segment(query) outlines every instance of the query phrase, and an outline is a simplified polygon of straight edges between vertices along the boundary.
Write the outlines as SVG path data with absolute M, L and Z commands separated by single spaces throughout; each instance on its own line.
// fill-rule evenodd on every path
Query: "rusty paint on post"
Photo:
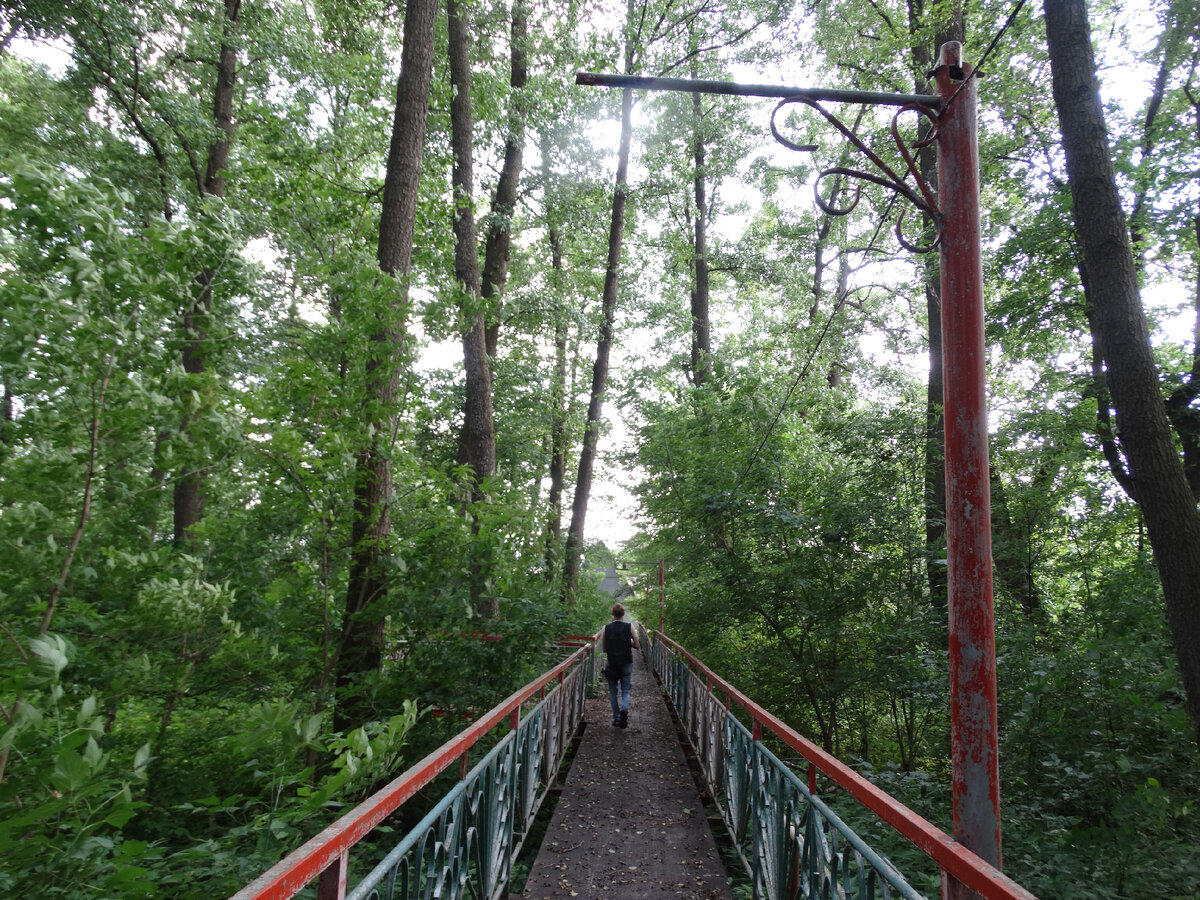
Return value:
M 942 46 L 936 76 L 937 91 L 944 101 L 954 96 L 939 115 L 938 157 L 939 195 L 944 237 L 941 246 L 942 333 L 944 368 L 944 398 L 952 772 L 955 839 L 999 870 L 1001 864 L 996 677 L 991 556 L 990 503 L 982 269 L 980 239 L 978 153 L 976 131 L 976 84 L 971 67 L 961 62 L 961 44 L 950 42 Z M 951 76 L 960 65 L 967 84 Z M 952 886 L 950 897 L 967 896 Z

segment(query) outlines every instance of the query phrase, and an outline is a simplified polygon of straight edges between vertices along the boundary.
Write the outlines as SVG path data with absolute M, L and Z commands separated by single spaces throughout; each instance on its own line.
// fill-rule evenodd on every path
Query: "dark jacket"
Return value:
M 618 619 L 605 626 L 603 638 L 603 649 L 607 656 L 610 663 L 616 665 L 629 665 L 633 664 L 632 639 L 632 627 L 630 623 Z

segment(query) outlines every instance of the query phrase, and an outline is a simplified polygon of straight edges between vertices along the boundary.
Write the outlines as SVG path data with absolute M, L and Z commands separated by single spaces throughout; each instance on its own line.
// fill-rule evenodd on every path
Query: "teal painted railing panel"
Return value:
M 347 900 L 423 900 L 427 898 L 495 898 L 504 894 L 514 860 L 553 781 L 570 740 L 582 720 L 591 665 L 570 671 L 560 686 L 524 715 L 516 729 L 508 733 L 432 809 L 347 896 Z
M 896 899 L 925 900 L 891 863 L 873 851 L 783 762 L 747 729 L 682 658 L 660 642 L 653 643 L 643 634 L 643 647 L 699 759 L 702 774 L 751 881 L 754 897 L 764 900 L 835 897 L 850 900 Z

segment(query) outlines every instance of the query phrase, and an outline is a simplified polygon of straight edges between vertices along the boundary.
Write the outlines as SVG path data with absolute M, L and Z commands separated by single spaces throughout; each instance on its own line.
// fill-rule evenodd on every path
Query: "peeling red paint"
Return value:
M 983 282 L 980 240 L 978 152 L 976 134 L 976 83 L 970 65 L 961 65 L 961 44 L 944 44 L 936 76 L 938 94 L 946 101 L 939 117 L 938 146 L 939 201 L 942 220 L 941 273 L 944 384 L 950 687 L 951 691 L 951 745 L 955 839 L 998 869 L 1001 865 L 997 709 L 990 522 L 990 499 L 985 364 Z M 960 64 L 968 83 L 953 80 L 950 72 Z M 952 882 L 946 895 L 953 898 L 966 894 Z

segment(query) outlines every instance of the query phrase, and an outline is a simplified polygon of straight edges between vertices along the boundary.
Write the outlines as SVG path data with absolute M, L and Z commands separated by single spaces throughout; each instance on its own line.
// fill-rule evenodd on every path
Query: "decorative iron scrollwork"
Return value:
M 876 184 L 905 199 L 919 211 L 929 216 L 933 223 L 935 232 L 934 240 L 927 246 L 915 245 L 903 235 L 904 210 L 898 216 L 894 231 L 898 241 L 909 252 L 924 253 L 937 249 L 942 239 L 943 226 L 934 191 L 922 176 L 914 160 L 914 152 L 933 143 L 937 139 L 939 122 L 937 110 L 922 103 L 908 103 L 898 108 L 891 121 L 890 132 L 905 166 L 906 172 L 901 175 L 877 154 L 850 128 L 817 101 L 803 96 L 794 96 L 780 101 L 771 114 L 771 131 L 776 140 L 784 146 L 798 152 L 814 152 L 818 145 L 797 143 L 783 135 L 777 123 L 777 117 L 784 108 L 796 104 L 812 108 L 835 127 L 855 149 L 867 158 L 877 171 L 869 171 L 843 166 L 828 167 L 818 173 L 814 188 L 817 205 L 827 214 L 833 216 L 847 215 L 856 207 L 861 197 L 861 182 Z M 822 181 L 831 176 L 840 176 L 855 181 L 853 198 L 844 207 L 833 204 L 836 190 L 829 200 L 822 196 Z M 929 134 L 910 146 L 900 134 L 899 117 L 913 111 L 930 122 Z M 910 174 L 917 187 L 910 187 L 907 181 Z

